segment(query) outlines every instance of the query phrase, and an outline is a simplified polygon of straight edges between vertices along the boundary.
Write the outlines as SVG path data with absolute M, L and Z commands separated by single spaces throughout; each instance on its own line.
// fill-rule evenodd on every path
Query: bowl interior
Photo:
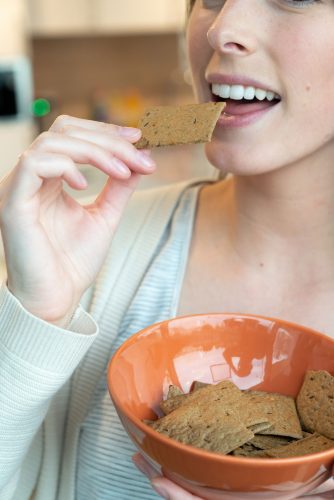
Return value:
M 167 394 L 170 383 L 181 387 L 184 392 L 188 392 L 193 381 L 198 380 L 209 383 L 216 383 L 224 379 L 230 379 L 242 390 L 252 388 L 296 396 L 301 386 L 306 371 L 312 369 L 334 372 L 334 341 L 323 335 L 298 325 L 278 320 L 246 315 L 224 314 L 208 314 L 172 319 L 149 327 L 128 339 L 119 349 L 110 363 L 108 378 L 109 390 L 116 406 L 131 419 L 151 419 L 161 415 L 159 404 L 161 400 Z

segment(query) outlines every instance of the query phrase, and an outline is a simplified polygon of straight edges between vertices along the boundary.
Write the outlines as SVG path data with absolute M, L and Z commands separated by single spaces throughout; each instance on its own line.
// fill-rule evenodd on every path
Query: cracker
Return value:
M 153 425 L 155 421 L 148 419 L 143 419 L 143 423 L 144 423 L 149 426 L 152 426 Z
M 307 371 L 302 387 L 297 397 L 297 408 L 303 429 L 307 431 L 319 433 L 331 439 L 334 439 L 334 377 L 326 371 Z
M 231 382 L 227 380 L 215 385 L 209 385 L 189 394 L 179 407 L 156 421 L 152 426 L 155 430 L 183 443 L 225 454 L 240 446 L 250 440 L 255 435 L 246 426 L 240 417 L 232 409 L 244 394 Z M 171 399 L 181 398 L 181 395 Z
M 189 396 L 188 394 L 181 394 L 174 397 L 168 398 L 160 403 L 160 407 L 164 414 L 167 415 L 181 406 Z
M 199 386 L 200 390 L 205 389 L 205 391 L 198 394 L 199 389 L 193 391 L 187 394 L 181 394 L 165 400 L 160 403 L 160 407 L 164 413 L 166 415 L 170 413 L 186 403 L 197 404 L 197 400 L 202 402 L 202 397 L 211 399 L 214 398 L 222 398 L 222 402 L 227 408 L 230 404 L 234 404 L 235 400 L 242 397 L 242 391 L 235 386 L 231 381 L 225 380 L 216 385 L 212 384 L 207 384 Z
M 280 446 L 284 446 L 290 443 L 291 439 L 287 437 L 281 436 L 269 435 L 265 435 L 257 434 L 247 443 L 252 445 L 256 448 L 264 450 L 274 448 Z
M 167 396 L 167 400 L 168 399 L 172 398 L 176 396 L 182 395 L 184 394 L 183 392 L 178 386 L 174 385 L 170 385 L 169 388 Z
M 223 409 L 221 404 L 212 401 L 210 405 L 197 405 L 185 404 L 171 413 L 157 420 L 152 426 L 156 430 L 182 443 L 205 449 L 211 451 L 226 454 L 232 451 L 248 441 L 252 438 L 254 434 L 246 428 L 230 410 Z
M 273 458 L 287 458 L 297 456 L 301 456 L 319 452 L 327 450 L 334 447 L 334 441 L 326 437 L 319 434 L 314 434 L 307 437 L 293 442 L 285 446 L 265 450 L 266 456 Z
M 234 450 L 231 454 L 235 456 L 241 457 L 258 458 L 268 458 L 264 450 L 257 449 L 257 448 L 253 446 L 248 443 L 247 443 Z
M 178 386 L 174 385 L 170 385 L 169 388 L 166 400 L 164 400 L 160 403 L 160 407 L 165 415 L 169 413 L 180 406 L 185 398 L 189 395 L 188 394 L 184 394 L 180 388 Z
M 290 437 L 298 439 L 302 439 L 302 431 L 298 416 L 294 399 L 291 397 L 280 394 L 249 390 L 244 392 L 244 396 L 249 398 L 250 411 L 255 415 L 255 411 L 266 416 L 272 426 L 265 430 L 261 431 L 261 434 L 277 435 Z
M 254 451 L 248 456 L 251 458 L 268 458 L 268 457 L 265 452 L 265 450 L 262 450 L 258 449 Z
M 203 402 L 209 403 L 213 401 L 227 407 L 234 405 L 236 401 L 241 399 L 243 396 L 242 392 L 234 383 L 229 380 L 224 380 L 216 384 L 211 384 L 201 388 L 201 390 L 194 391 L 188 394 L 187 398 L 184 402 L 184 404 L 203 404 Z
M 254 434 L 258 434 L 265 430 L 269 429 L 272 427 L 270 422 L 269 421 L 266 421 L 252 425 L 248 425 L 248 427 Z
M 246 443 L 245 444 L 233 450 L 232 454 L 236 456 L 250 456 L 258 449 L 253 446 L 253 445 Z
M 305 438 L 312 435 L 313 434 L 305 431 L 302 432 L 304 438 Z
M 248 392 L 242 394 L 242 398 L 236 402 L 234 407 L 234 411 L 237 411 L 240 418 L 244 421 L 246 426 L 253 430 L 259 431 L 264 432 L 264 429 L 269 429 L 272 424 L 268 417 L 267 412 L 267 408 L 262 404 L 258 404 L 258 397 L 255 397 L 252 393 Z
M 225 106 L 224 102 L 209 102 L 201 104 L 189 104 L 181 106 L 158 106 L 147 109 L 140 121 L 139 126 L 142 132 L 142 138 L 134 145 L 139 149 L 163 146 L 193 143 L 209 142 L 218 119 Z

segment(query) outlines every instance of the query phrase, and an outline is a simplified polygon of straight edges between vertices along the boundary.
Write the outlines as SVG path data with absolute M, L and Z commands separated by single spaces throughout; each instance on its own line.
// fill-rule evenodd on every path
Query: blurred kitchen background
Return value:
M 57 116 L 64 113 L 79 117 L 135 126 L 145 106 L 152 105 L 194 102 L 185 52 L 184 27 L 186 20 L 186 0 L 0 0 L 0 177 L 15 165 L 18 156 L 42 130 L 46 130 Z M 140 189 L 191 177 L 214 176 L 215 172 L 205 159 L 201 145 L 184 146 L 154 149 L 153 154 L 159 165 L 157 172 L 151 176 L 143 178 Z M 87 190 L 74 196 L 94 197 L 105 181 L 105 176 L 95 168 L 85 165 L 81 168 L 90 184 Z

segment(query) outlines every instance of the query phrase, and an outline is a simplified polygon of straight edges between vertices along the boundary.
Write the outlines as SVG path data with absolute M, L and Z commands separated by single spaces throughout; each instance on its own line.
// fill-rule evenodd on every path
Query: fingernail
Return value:
M 131 173 L 130 169 L 120 160 L 117 158 L 115 158 L 112 160 L 113 164 L 119 172 L 125 175 L 126 173 L 128 177 Z
M 142 152 L 138 152 L 137 155 L 138 159 L 142 165 L 148 168 L 154 168 L 156 165 L 155 161 L 146 153 Z
M 158 486 L 153 483 L 152 484 L 153 489 L 161 496 L 161 497 L 166 499 L 169 500 L 169 495 L 165 489 L 159 485 Z
M 140 129 L 132 127 L 121 127 L 120 129 L 120 133 L 126 137 L 134 137 L 139 136 L 140 130 Z

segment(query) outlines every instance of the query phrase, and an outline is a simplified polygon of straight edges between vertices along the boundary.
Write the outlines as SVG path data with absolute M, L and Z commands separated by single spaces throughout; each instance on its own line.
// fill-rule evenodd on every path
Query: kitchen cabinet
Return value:
M 27 0 L 29 27 L 31 33 L 37 35 L 55 36 L 70 35 L 89 33 L 92 29 L 91 9 L 93 8 L 93 0 Z
M 0 0 L 0 57 L 11 57 L 20 56 L 28 53 L 29 48 L 28 46 L 26 34 L 26 13 L 24 0 Z
M 96 7 L 95 26 L 97 31 L 101 32 L 120 33 L 124 32 L 128 33 L 133 32 L 163 32 L 180 31 L 184 25 L 185 15 L 185 0 L 143 0 L 139 1 L 129 0 L 96 0 Z
M 186 0 L 62 0 L 28 0 L 28 11 L 30 30 L 33 35 L 54 36 L 97 34 L 111 34 L 153 33 L 176 32 L 182 30 L 185 20 Z

